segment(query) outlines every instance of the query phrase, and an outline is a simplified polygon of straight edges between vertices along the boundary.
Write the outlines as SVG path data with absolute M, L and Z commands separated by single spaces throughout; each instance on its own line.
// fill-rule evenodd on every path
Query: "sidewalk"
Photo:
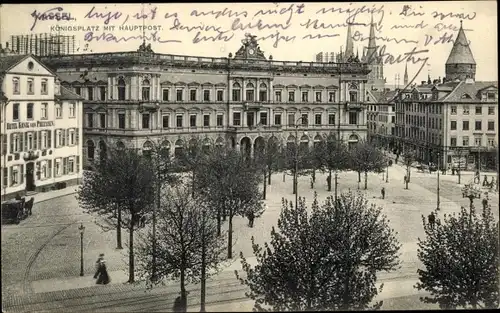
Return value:
M 78 191 L 79 185 L 73 185 L 75 186 L 70 186 L 63 189 L 50 191 L 46 192 L 39 192 L 31 196 L 26 196 L 27 200 L 28 200 L 32 197 L 36 198 L 35 199 L 34 204 L 46 201 L 65 196 L 72 194 L 76 194 Z

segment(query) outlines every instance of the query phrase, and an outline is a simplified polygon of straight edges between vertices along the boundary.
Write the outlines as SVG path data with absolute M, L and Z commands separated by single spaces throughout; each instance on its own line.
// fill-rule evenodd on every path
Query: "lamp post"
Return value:
M 295 199 L 295 206 L 297 209 L 298 199 L 298 161 L 299 153 L 298 132 L 299 122 L 302 121 L 302 123 L 306 123 L 307 125 L 307 117 L 302 116 L 297 119 L 295 125 L 295 166 L 294 179 Z
M 80 276 L 84 276 L 84 269 L 83 252 L 83 237 L 85 229 L 85 228 L 82 223 L 78 228 L 80 232 L 81 245 L 80 246 L 81 250 L 80 267 Z
M 437 210 L 440 210 L 440 154 L 438 151 L 437 156 Z
M 206 312 L 205 306 L 206 298 L 206 255 L 205 228 L 206 218 L 205 220 L 206 212 L 204 206 L 202 209 L 202 232 L 201 236 L 202 246 L 201 275 L 201 285 L 200 312 Z

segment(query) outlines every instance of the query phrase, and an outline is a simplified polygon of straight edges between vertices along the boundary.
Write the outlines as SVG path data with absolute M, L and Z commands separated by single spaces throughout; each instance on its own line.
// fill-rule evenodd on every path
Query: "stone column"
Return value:
M 260 78 L 257 78 L 256 81 L 256 86 L 255 91 L 256 89 L 256 93 L 255 97 L 256 101 L 260 101 Z
M 114 82 L 115 77 L 110 77 L 108 76 L 108 92 L 107 98 L 110 99 L 117 99 L 114 96 L 114 87 L 115 89 Z

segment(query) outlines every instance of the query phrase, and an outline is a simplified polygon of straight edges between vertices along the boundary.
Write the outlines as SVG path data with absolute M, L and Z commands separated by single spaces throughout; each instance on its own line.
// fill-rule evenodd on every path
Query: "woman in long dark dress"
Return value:
M 107 271 L 106 264 L 104 259 L 102 259 L 99 264 L 98 274 L 98 278 L 97 279 L 96 284 L 103 284 L 105 285 L 109 283 L 110 282 L 110 278 L 108 273 Z

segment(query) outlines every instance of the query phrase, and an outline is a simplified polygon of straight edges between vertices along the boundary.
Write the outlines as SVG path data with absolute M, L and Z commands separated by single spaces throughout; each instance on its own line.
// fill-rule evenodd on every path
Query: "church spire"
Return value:
M 373 13 L 371 16 L 370 29 L 369 40 L 367 50 L 368 63 L 371 64 L 377 63 L 378 57 L 376 41 L 375 34 L 375 25 L 373 21 Z
M 346 42 L 346 48 L 344 58 L 348 58 L 354 56 L 353 42 L 351 28 L 351 23 L 348 23 L 347 35 Z
M 404 84 L 405 86 L 408 85 L 408 76 L 407 67 L 407 63 L 405 63 L 404 79 Z

